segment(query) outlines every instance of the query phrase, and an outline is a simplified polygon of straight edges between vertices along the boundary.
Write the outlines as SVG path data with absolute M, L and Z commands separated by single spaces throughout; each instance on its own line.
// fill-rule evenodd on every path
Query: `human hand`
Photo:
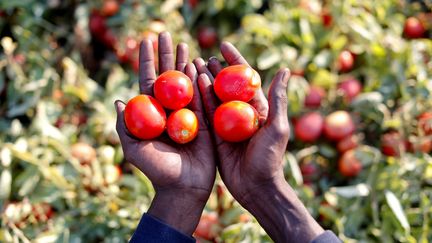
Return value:
M 259 113 L 262 126 L 249 140 L 238 143 L 225 142 L 215 134 L 216 149 L 219 157 L 218 169 L 225 184 L 236 200 L 253 214 L 271 237 L 276 241 L 286 241 L 290 239 L 300 242 L 306 242 L 311 240 L 323 231 L 304 207 L 284 178 L 282 163 L 289 137 L 290 132 L 287 114 L 287 86 L 290 75 L 288 69 L 282 69 L 274 76 L 269 92 L 269 100 L 267 101 L 261 88 L 249 103 L 255 107 Z M 214 92 L 212 81 L 223 67 L 215 57 L 210 59 L 207 66 L 203 60 L 199 58 L 193 61 L 200 75 L 198 82 L 208 120 L 213 123 L 213 114 L 220 102 Z M 221 46 L 221 52 L 228 65 L 248 64 L 232 44 L 225 42 Z
M 143 172 L 151 181 L 155 189 L 156 194 L 148 211 L 149 214 L 161 220 L 187 235 L 191 235 L 198 223 L 203 209 L 211 191 L 215 178 L 216 168 L 211 135 L 205 121 L 202 102 L 197 82 L 197 72 L 193 64 L 188 63 L 188 46 L 182 43 L 177 46 L 176 60 L 175 64 L 171 37 L 169 33 L 165 32 L 159 35 L 159 73 L 175 69 L 184 73 L 191 79 L 194 89 L 194 96 L 188 108 L 196 114 L 199 122 L 199 131 L 197 137 L 191 142 L 183 145 L 174 143 L 165 135 L 152 140 L 139 140 L 129 133 L 124 121 L 124 114 L 125 104 L 121 101 L 115 101 L 117 116 L 117 129 L 126 161 L 130 162 Z M 140 44 L 139 79 L 140 94 L 153 95 L 153 84 L 156 78 L 153 47 L 150 40 L 145 40 Z

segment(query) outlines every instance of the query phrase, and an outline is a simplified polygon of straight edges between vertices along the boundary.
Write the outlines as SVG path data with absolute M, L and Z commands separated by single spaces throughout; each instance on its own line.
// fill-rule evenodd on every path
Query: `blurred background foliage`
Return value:
M 279 0 L 207 0 L 105 0 L 83 1 L 78 0 L 18 1 L 1 0 L 0 5 L 0 234 L 0 242 L 125 242 L 132 234 L 143 212 L 147 210 L 155 191 L 148 179 L 124 160 L 115 129 L 115 114 L 113 103 L 115 99 L 127 100 L 137 94 L 138 44 L 144 38 L 150 38 L 157 50 L 157 34 L 163 31 L 171 32 L 174 42 L 186 42 L 191 48 L 191 58 L 216 56 L 221 58 L 217 45 L 224 40 L 233 42 L 253 67 L 262 75 L 264 89 L 268 89 L 272 76 L 281 67 L 289 67 L 293 75 L 289 85 L 289 114 L 292 125 L 291 139 L 284 160 L 286 177 L 321 226 L 333 230 L 344 242 L 432 242 L 432 157 L 432 57 L 432 3 L 428 1 L 380 0 L 289 1 Z M 195 235 L 202 242 L 271 242 L 269 238 L 254 219 L 232 199 L 218 178 Z M 336 111 L 347 111 L 353 119 L 354 131 L 338 143 L 321 134 L 321 129 L 315 134 L 307 133 L 301 124 L 331 123 L 328 115 Z

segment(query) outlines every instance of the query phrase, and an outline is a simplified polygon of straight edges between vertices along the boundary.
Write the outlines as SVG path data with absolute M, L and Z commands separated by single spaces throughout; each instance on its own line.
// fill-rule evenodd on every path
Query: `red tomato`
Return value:
M 349 51 L 345 50 L 341 52 L 338 57 L 338 67 L 340 72 L 347 72 L 351 70 L 353 68 L 354 64 L 354 55 Z
M 426 137 L 416 137 L 415 142 L 407 142 L 407 150 L 410 152 L 417 152 L 430 153 L 432 150 L 432 140 Z
M 425 28 L 421 22 L 415 17 L 408 17 L 410 18 L 406 19 L 404 26 L 404 33 L 406 36 L 406 37 L 414 39 L 415 38 L 421 38 L 423 37 L 425 32 L 426 32 Z
M 333 21 L 332 15 L 331 14 L 328 9 L 323 9 L 321 13 L 321 17 L 323 26 L 327 27 L 327 28 L 331 26 Z
M 425 135 L 432 135 L 432 112 L 423 112 L 418 118 L 418 124 L 419 126 L 423 131 Z
M 200 27 L 198 30 L 198 34 L 197 39 L 200 47 L 204 49 L 208 49 L 212 47 L 216 44 L 218 40 L 218 36 L 216 31 L 215 28 L 206 26 L 207 27 Z
M 192 9 L 195 9 L 198 4 L 199 4 L 199 0 L 188 0 L 187 2 Z
M 339 172 L 343 175 L 347 177 L 354 177 L 358 175 L 361 172 L 362 168 L 362 163 L 357 159 L 355 154 L 355 150 L 350 150 L 346 152 L 345 152 L 340 159 L 338 165 Z
M 356 148 L 359 144 L 360 140 L 358 136 L 354 135 L 350 136 L 348 136 L 341 140 L 337 143 L 337 150 L 341 153 L 343 153 L 349 150 Z
M 324 89 L 318 86 L 311 86 L 305 99 L 304 103 L 306 107 L 311 108 L 316 108 L 320 107 L 322 98 L 325 97 L 326 93 Z
M 214 122 L 215 130 L 216 134 L 220 136 L 223 140 L 231 142 L 238 142 L 243 141 L 253 136 L 254 133 L 258 130 L 259 122 L 258 117 L 258 113 L 253 106 L 247 103 L 240 101 L 231 101 L 223 104 L 219 106 L 216 110 L 214 114 Z
M 89 21 L 89 26 L 90 32 L 94 35 L 98 36 L 102 36 L 107 30 L 106 21 L 105 23 L 105 18 L 99 14 L 100 13 L 94 11 L 90 16 Z
M 294 131 L 295 133 L 296 138 L 304 142 L 313 142 L 317 140 L 320 136 L 322 132 L 324 121 L 323 117 L 317 112 L 312 112 L 302 116 L 296 123 Z
M 339 110 L 341 111 L 336 111 L 330 114 L 325 118 L 324 127 L 324 133 L 328 139 L 335 141 L 339 141 L 344 138 L 352 134 L 355 130 L 355 125 L 353 121 L 348 112 Z
M 166 108 L 173 110 L 181 109 L 189 104 L 193 97 L 193 88 L 192 83 L 188 76 L 181 72 L 174 70 L 170 70 L 161 74 L 156 80 L 154 84 L 154 94 L 156 99 Z
M 132 134 L 138 138 L 143 139 L 152 139 L 157 137 L 162 134 L 165 128 L 166 122 L 166 114 L 163 108 L 159 102 L 151 96 L 145 95 L 138 95 L 130 100 L 127 104 L 125 108 L 124 115 L 126 125 L 128 129 Z
M 50 204 L 49 204 L 45 202 L 41 202 L 43 203 L 39 203 L 32 205 L 32 212 L 35 218 L 38 222 L 45 222 L 50 219 L 54 216 L 54 212 L 53 209 Z
M 119 5 L 116 0 L 105 0 L 102 7 L 101 11 L 102 15 L 107 16 L 112 16 L 116 14 L 119 10 Z
M 318 164 L 316 162 L 312 161 L 308 161 L 306 162 L 302 162 L 300 165 L 300 170 L 302 174 L 304 181 L 304 183 L 310 183 L 320 178 L 320 168 Z
M 201 217 L 198 225 L 194 233 L 195 236 L 198 237 L 205 239 L 210 240 L 214 239 L 218 234 L 219 228 L 219 221 L 218 217 L 216 213 L 212 212 L 213 213 L 204 213 Z
M 187 143 L 191 141 L 197 136 L 198 132 L 198 120 L 195 114 L 190 109 L 182 108 L 184 109 L 177 110 L 171 113 L 167 121 L 167 131 L 170 138 L 177 143 L 182 144 Z
M 259 74 L 255 70 L 250 67 L 246 65 L 233 65 L 225 68 L 221 71 L 217 75 L 214 81 L 214 89 L 217 96 L 224 102 L 236 100 L 247 102 L 251 100 L 254 96 L 256 91 L 261 87 L 261 80 Z
M 406 150 L 407 145 L 402 137 L 399 132 L 395 131 L 390 131 L 392 132 L 385 133 L 381 138 L 381 149 L 382 153 L 388 156 L 392 156 L 399 157 L 401 153 L 401 152 Z
M 357 79 L 353 78 L 349 78 L 338 84 L 338 90 L 342 92 L 346 98 L 347 101 L 350 102 L 358 95 L 361 93 L 362 89 L 362 85 Z

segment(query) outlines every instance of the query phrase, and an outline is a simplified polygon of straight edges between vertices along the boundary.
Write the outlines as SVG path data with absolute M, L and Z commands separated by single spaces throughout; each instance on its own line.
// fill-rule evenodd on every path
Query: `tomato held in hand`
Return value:
M 136 137 L 142 139 L 152 139 L 157 137 L 162 134 L 165 128 L 166 122 L 166 114 L 163 108 L 159 102 L 151 96 L 145 95 L 138 95 L 130 100 L 125 107 L 124 116 L 127 129 Z
M 325 119 L 324 128 L 324 133 L 328 139 L 335 141 L 339 141 L 344 138 L 350 135 L 354 132 L 355 128 L 355 125 L 353 121 L 348 112 L 344 111 L 335 111 L 327 116 Z
M 184 108 L 171 113 L 167 121 L 167 131 L 170 138 L 175 142 L 180 144 L 184 144 L 189 142 L 193 140 L 197 136 L 198 132 L 198 120 L 195 113 L 188 109 Z
M 223 104 L 219 106 L 216 110 L 214 114 L 214 126 L 216 134 L 226 141 L 233 142 L 238 142 L 243 141 L 253 136 L 253 134 L 258 130 L 259 122 L 258 117 L 258 112 L 250 104 L 240 101 L 231 101 Z
M 251 100 L 254 96 L 256 91 L 261 87 L 261 80 L 259 74 L 255 70 L 250 67 L 246 65 L 233 65 L 225 68 L 217 75 L 214 81 L 214 89 L 216 94 L 221 101 L 226 102 L 236 100 L 247 102 Z
M 320 136 L 322 131 L 324 120 L 322 116 L 317 112 L 312 112 L 302 116 L 297 122 L 294 129 L 296 138 L 304 142 L 313 142 L 317 140 Z
M 177 110 L 182 108 L 189 104 L 193 97 L 193 88 L 192 83 L 188 76 L 181 72 L 174 70 L 170 70 L 161 74 L 156 80 L 154 84 L 154 93 L 155 97 L 165 108 L 173 110 Z
M 357 159 L 355 154 L 355 150 L 350 150 L 346 152 L 345 152 L 340 159 L 338 164 L 339 172 L 343 175 L 347 177 L 354 177 L 358 175 L 361 172 L 362 168 L 362 163 Z

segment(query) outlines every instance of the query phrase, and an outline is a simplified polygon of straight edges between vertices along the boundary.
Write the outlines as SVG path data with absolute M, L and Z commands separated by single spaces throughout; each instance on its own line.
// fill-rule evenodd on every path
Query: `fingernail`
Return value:
M 121 101 L 117 100 L 114 102 L 115 109 L 118 114 L 120 111 L 120 105 Z
M 214 61 L 218 61 L 217 57 L 213 56 L 209 58 L 209 62 Z

